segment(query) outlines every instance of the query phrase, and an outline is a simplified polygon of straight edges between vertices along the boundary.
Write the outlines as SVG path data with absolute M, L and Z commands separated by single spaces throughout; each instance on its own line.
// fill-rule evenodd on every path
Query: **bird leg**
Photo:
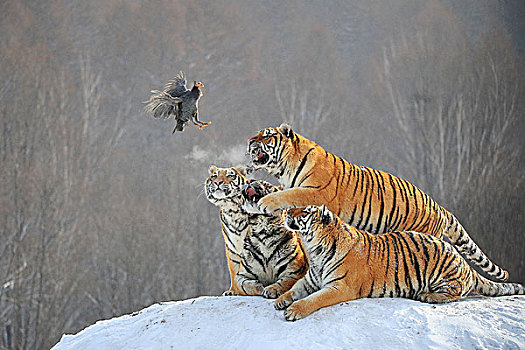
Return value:
M 212 123 L 211 121 L 207 122 L 203 122 L 198 120 L 193 120 L 194 125 L 198 126 L 201 130 L 205 128 Z
M 201 129 L 201 130 L 205 128 L 213 122 L 210 121 L 208 122 L 201 122 L 200 121 L 201 125 L 199 125 L 199 129 Z

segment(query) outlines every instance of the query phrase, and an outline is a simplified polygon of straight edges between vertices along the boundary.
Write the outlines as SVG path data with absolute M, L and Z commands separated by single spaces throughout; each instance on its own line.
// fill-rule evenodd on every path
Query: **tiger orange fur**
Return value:
M 285 227 L 299 232 L 309 260 L 309 271 L 290 290 L 278 298 L 274 303 L 275 309 L 285 309 L 285 319 L 292 321 L 300 319 L 321 308 L 342 302 L 367 297 L 403 297 L 431 303 L 440 303 L 458 300 L 472 293 L 489 296 L 524 294 L 525 289 L 522 285 L 513 283 L 497 283 L 484 278 L 474 271 L 455 249 L 448 243 L 430 235 L 408 231 L 387 233 L 376 235 L 355 228 L 344 222 L 324 206 L 312 206 L 285 210 Z
M 309 205 L 325 205 L 347 223 L 374 234 L 402 230 L 418 231 L 438 237 L 447 236 L 456 248 L 477 266 L 490 276 L 503 281 L 507 280 L 509 274 L 490 260 L 471 238 L 459 222 L 457 218 L 422 191 L 411 183 L 386 172 L 352 164 L 338 156 L 328 152 L 314 142 L 294 132 L 288 124 L 283 124 L 279 127 L 265 128 L 249 140 L 248 148 L 254 168 L 262 168 L 277 177 L 284 190 L 262 198 L 259 203 L 262 210 L 272 212 L 280 208 L 305 207 Z

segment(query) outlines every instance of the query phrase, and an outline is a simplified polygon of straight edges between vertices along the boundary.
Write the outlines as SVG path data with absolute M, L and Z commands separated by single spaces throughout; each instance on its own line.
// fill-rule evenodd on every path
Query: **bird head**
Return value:
M 198 81 L 194 81 L 194 86 L 198 87 L 202 87 L 204 86 L 202 82 Z

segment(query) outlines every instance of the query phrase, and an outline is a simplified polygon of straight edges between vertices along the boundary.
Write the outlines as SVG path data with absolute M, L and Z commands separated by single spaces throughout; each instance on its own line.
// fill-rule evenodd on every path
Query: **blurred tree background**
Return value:
M 220 295 L 229 285 L 217 209 L 202 196 L 208 165 L 229 166 L 248 161 L 244 154 L 247 139 L 264 127 L 290 122 L 296 131 L 352 162 L 392 172 L 419 186 L 457 216 L 473 238 L 494 261 L 510 271 L 511 281 L 525 282 L 524 255 L 525 245 L 520 228 L 525 227 L 525 79 L 524 4 L 517 0 L 289 1 L 285 2 L 173 0 L 146 1 L 12 0 L 0 3 L 0 336 L 0 349 L 48 349 L 65 333 L 74 333 L 97 320 L 135 311 L 158 301 L 183 299 L 200 295 Z M 191 83 L 195 79 L 206 83 L 200 106 L 201 119 L 214 121 L 204 132 L 190 125 L 183 134 L 171 135 L 173 121 L 147 120 L 141 109 L 151 89 L 158 88 L 183 69 Z

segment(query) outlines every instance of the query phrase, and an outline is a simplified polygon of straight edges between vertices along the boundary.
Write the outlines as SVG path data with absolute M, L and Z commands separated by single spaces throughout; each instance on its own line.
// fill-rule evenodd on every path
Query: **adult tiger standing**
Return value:
M 429 196 L 411 183 L 386 172 L 352 164 L 338 156 L 330 153 L 314 142 L 294 132 L 288 124 L 284 123 L 279 127 L 270 127 L 262 130 L 248 141 L 248 150 L 254 167 L 264 169 L 277 178 L 285 190 L 265 196 L 258 202 L 262 211 L 271 212 L 281 208 L 304 207 L 311 205 L 325 205 L 333 212 L 351 225 L 374 234 L 389 232 L 399 230 L 408 230 L 422 232 L 441 238 L 443 234 L 448 237 L 454 246 L 470 260 L 490 276 L 503 281 L 508 280 L 508 272 L 493 263 L 470 237 L 454 215 L 438 204 Z

